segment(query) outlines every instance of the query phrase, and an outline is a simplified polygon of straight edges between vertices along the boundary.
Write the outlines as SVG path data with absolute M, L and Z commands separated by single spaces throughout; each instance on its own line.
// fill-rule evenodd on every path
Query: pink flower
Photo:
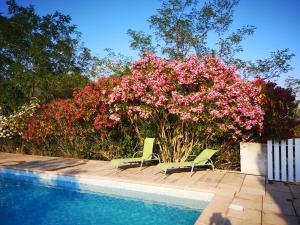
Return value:
M 120 121 L 120 117 L 116 114 L 111 114 L 109 117 L 109 119 L 114 120 L 112 121 L 119 122 Z

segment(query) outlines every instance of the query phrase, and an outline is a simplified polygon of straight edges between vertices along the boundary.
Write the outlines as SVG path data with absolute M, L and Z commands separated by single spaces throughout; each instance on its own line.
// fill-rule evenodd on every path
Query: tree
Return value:
M 43 88 L 47 82 L 52 79 L 56 80 L 64 74 L 74 75 L 75 77 L 79 74 L 87 75 L 87 69 L 89 68 L 91 57 L 90 50 L 84 47 L 80 41 L 80 33 L 76 30 L 76 26 L 71 23 L 71 17 L 58 12 L 41 16 L 37 15 L 33 6 L 25 7 L 17 5 L 14 0 L 7 1 L 8 11 L 8 16 L 0 14 L 0 86 L 8 88 L 2 89 L 6 94 L 11 95 L 17 94 L 13 100 L 23 102 L 33 97 L 39 97 L 47 90 Z M 85 83 L 86 79 L 82 78 L 82 79 Z M 8 102 L 12 99 L 6 99 Z M 0 104 L 4 104 L 2 100 Z
M 105 56 L 100 58 L 96 57 L 93 57 L 93 62 L 91 66 L 90 76 L 97 78 L 96 77 L 106 76 L 117 75 L 129 74 L 130 72 L 130 65 L 132 61 L 132 59 L 119 53 L 115 53 L 112 49 L 108 48 L 107 48 L 103 50 L 107 53 L 106 54 Z
M 2 106 L 3 113 L 8 113 L 11 111 L 17 110 L 20 106 L 28 102 L 31 98 L 36 97 L 43 103 L 47 102 L 52 99 L 59 98 L 67 98 L 71 96 L 73 92 L 74 88 L 80 89 L 86 85 L 89 81 L 87 78 L 79 74 L 64 74 L 56 75 L 49 74 L 45 75 L 36 77 L 34 82 L 35 88 L 35 92 L 30 96 L 30 91 L 32 88 L 32 80 L 30 76 L 21 76 L 15 77 L 11 79 L 4 79 L 0 77 L 0 88 L 1 92 L 0 97 L 0 107 Z
M 248 62 L 248 64 L 245 68 L 246 72 L 251 75 L 251 74 L 255 76 L 260 75 L 264 75 L 261 77 L 265 80 L 271 80 L 275 78 L 279 78 L 281 74 L 286 73 L 292 70 L 293 69 L 291 65 L 290 64 L 291 59 L 295 56 L 292 52 L 291 54 L 289 49 L 284 49 L 282 50 L 277 50 L 276 52 L 272 52 L 270 57 L 263 59 L 256 60 L 255 62 Z
M 285 83 L 286 87 L 292 89 L 295 95 L 299 98 L 300 96 L 300 79 L 299 79 L 289 76 L 285 81 Z
M 152 39 L 151 41 L 152 37 L 151 35 L 146 35 L 144 32 L 140 31 L 138 32 L 131 29 L 128 29 L 127 34 L 132 37 L 132 39 L 130 43 L 130 47 L 137 50 L 141 52 L 155 52 L 155 49 L 152 45 L 151 47 Z
M 204 2 L 197 0 L 163 0 L 161 8 L 157 10 L 157 14 L 150 17 L 149 22 L 150 27 L 153 31 L 153 36 L 140 31 L 134 31 L 129 28 L 128 33 L 131 38 L 130 47 L 141 52 L 147 51 L 154 52 L 160 50 L 161 53 L 171 59 L 182 59 L 190 53 L 194 53 L 199 57 L 206 55 L 216 55 L 221 56 L 227 65 L 233 64 L 237 66 L 242 74 L 246 77 L 250 75 L 261 76 L 265 79 L 271 79 L 278 78 L 281 73 L 284 73 L 292 69 L 289 63 L 291 59 L 294 55 L 287 49 L 274 51 L 268 59 L 261 59 L 254 62 L 244 60 L 237 58 L 236 54 L 243 51 L 241 43 L 246 37 L 252 35 L 256 29 L 254 26 L 248 25 L 242 27 L 231 34 L 227 35 L 230 26 L 233 20 L 234 7 L 238 5 L 239 0 L 209 0 Z M 208 38 L 210 34 L 216 35 L 218 40 L 214 48 L 209 46 Z M 154 43 L 153 38 L 158 42 Z

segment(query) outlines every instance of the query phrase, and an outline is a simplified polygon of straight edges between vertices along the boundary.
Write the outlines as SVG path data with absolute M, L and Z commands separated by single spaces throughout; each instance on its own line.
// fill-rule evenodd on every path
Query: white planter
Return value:
M 240 145 L 240 154 L 241 172 L 243 173 L 257 175 L 261 175 L 266 176 L 267 174 L 267 146 L 266 144 L 250 142 L 241 142 Z

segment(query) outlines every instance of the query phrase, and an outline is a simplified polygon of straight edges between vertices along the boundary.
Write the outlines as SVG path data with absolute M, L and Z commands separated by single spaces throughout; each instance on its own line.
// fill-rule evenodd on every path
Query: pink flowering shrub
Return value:
M 174 161 L 185 160 L 190 153 L 197 147 L 204 147 L 214 141 L 218 140 L 222 142 L 235 141 L 250 141 L 254 135 L 262 131 L 264 113 L 260 106 L 259 98 L 260 88 L 252 82 L 243 80 L 237 73 L 235 67 L 226 67 L 219 58 L 209 57 L 198 58 L 194 56 L 189 57 L 182 61 L 170 61 L 148 54 L 142 59 L 134 63 L 131 69 L 132 75 L 123 76 L 120 83 L 109 97 L 110 111 L 110 119 L 117 123 L 125 119 L 129 120 L 139 136 L 141 131 L 140 123 L 154 123 L 159 141 L 159 145 L 163 161 Z

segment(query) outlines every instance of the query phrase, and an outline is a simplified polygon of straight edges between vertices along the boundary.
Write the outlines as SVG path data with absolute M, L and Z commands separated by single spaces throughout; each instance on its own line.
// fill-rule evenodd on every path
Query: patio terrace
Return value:
M 243 174 L 235 171 L 215 170 L 214 171 L 203 169 L 198 171 L 191 176 L 189 171 L 177 171 L 166 176 L 162 173 L 154 166 L 149 166 L 141 168 L 137 167 L 133 167 L 121 169 L 117 169 L 112 166 L 106 161 L 85 160 L 75 159 L 39 156 L 18 154 L 0 153 L 0 167 L 19 169 L 43 172 L 47 171 L 55 174 L 97 179 L 101 179 L 153 185 L 155 186 L 168 187 L 204 192 L 215 193 L 214 197 L 198 219 L 195 224 L 200 225 L 211 225 L 215 224 L 219 225 L 234 225 L 238 224 L 269 225 L 300 224 L 300 184 L 267 183 L 265 177 Z

